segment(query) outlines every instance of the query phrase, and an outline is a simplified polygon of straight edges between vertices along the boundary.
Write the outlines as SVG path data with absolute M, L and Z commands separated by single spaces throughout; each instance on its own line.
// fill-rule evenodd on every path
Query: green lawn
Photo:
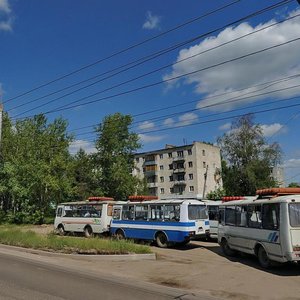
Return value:
M 52 233 L 47 235 L 38 234 L 31 230 L 25 230 L 22 227 L 9 225 L 0 225 L 0 243 L 10 245 L 36 249 L 66 253 L 91 254 L 129 254 L 133 253 L 140 254 L 151 253 L 150 247 L 136 244 L 130 241 L 121 240 L 121 241 L 111 239 L 97 238 L 93 238 L 89 239 L 80 237 L 61 237 Z

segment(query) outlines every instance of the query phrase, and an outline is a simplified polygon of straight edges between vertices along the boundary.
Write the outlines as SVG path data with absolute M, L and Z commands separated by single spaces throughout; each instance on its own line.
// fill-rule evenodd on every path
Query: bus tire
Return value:
M 223 238 L 221 242 L 221 248 L 223 253 L 227 256 L 231 257 L 236 255 L 236 251 L 232 250 L 229 246 L 226 238 Z
M 271 267 L 272 265 L 272 263 L 268 256 L 268 255 L 263 246 L 259 246 L 257 253 L 257 256 L 260 264 L 263 268 L 267 269 Z
M 57 227 L 58 233 L 60 236 L 64 236 L 65 234 L 64 226 L 61 224 Z
M 123 230 L 119 229 L 118 229 L 115 234 L 116 239 L 119 240 L 124 240 L 125 239 L 125 235 Z
M 86 226 L 84 229 L 84 234 L 86 238 L 92 238 L 94 236 L 93 231 L 91 227 L 92 226 Z
M 163 232 L 158 232 L 156 235 L 156 245 L 157 243 L 158 247 L 163 248 L 167 248 L 168 246 L 168 240 L 166 234 Z

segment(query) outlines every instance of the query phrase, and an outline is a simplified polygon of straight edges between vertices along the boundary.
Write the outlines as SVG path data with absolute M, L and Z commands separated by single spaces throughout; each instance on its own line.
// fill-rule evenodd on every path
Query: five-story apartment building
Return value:
M 206 143 L 198 142 L 192 143 L 194 144 L 179 146 L 166 145 L 165 149 L 135 154 L 135 168 L 133 172 L 134 175 L 146 179 L 150 194 L 159 196 L 161 198 L 177 194 L 190 197 L 195 196 L 201 198 L 209 192 L 214 190 L 222 185 L 221 174 L 221 165 L 220 148 Z

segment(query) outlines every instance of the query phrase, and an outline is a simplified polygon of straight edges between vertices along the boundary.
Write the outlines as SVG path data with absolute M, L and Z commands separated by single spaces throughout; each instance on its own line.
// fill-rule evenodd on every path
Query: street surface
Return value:
M 173 291 L 169 288 L 158 286 L 149 288 L 140 283 L 136 280 L 130 283 L 117 279 L 112 276 L 104 276 L 86 273 L 83 269 L 73 270 L 61 268 L 48 263 L 43 263 L 39 258 L 36 262 L 33 258 L 29 259 L 18 256 L 13 256 L 0 253 L 0 299 L 3 300 L 51 300 L 63 300 L 68 299 L 72 300 L 105 299 L 141 299 L 146 300 L 155 299 L 159 300 L 164 299 L 211 299 L 208 297 L 200 298 L 198 297 L 188 296 L 186 291 Z
M 127 260 L 115 261 L 105 260 L 100 256 L 76 256 L 62 255 L 54 256 L 46 252 L 35 254 L 30 253 L 31 250 L 20 251 L 15 247 L 0 246 L 0 300 L 12 299 L 17 300 L 22 299 L 85 299 L 144 299 L 212 299 L 210 298 L 237 300 L 300 300 L 300 266 L 292 264 L 283 265 L 270 270 L 262 270 L 254 256 L 238 256 L 230 259 L 223 256 L 217 243 L 201 241 L 196 241 L 185 247 L 178 249 L 162 249 L 155 247 L 150 247 L 157 255 L 157 260 Z

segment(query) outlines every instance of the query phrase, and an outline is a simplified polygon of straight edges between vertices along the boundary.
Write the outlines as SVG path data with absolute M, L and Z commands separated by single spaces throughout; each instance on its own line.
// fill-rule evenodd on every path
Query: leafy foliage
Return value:
M 105 117 L 103 122 L 97 127 L 98 137 L 96 142 L 97 154 L 95 155 L 96 167 L 97 172 L 101 173 L 100 178 L 101 187 L 105 196 L 109 196 L 113 197 L 117 200 L 125 200 L 129 195 L 137 192 L 137 188 L 140 184 L 139 179 L 131 175 L 134 165 L 134 152 L 141 147 L 138 135 L 129 131 L 129 127 L 132 122 L 132 117 L 128 115 L 123 115 L 118 113 Z
M 209 200 L 218 200 L 222 199 L 222 197 L 226 195 L 226 191 L 224 189 L 220 188 L 219 188 L 214 191 L 210 191 L 212 192 L 207 193 L 206 198 Z
M 280 163 L 281 155 L 281 151 L 279 145 L 275 143 L 268 145 L 265 140 L 263 135 L 261 126 L 257 124 L 254 124 L 252 115 L 248 115 L 242 117 L 234 122 L 230 131 L 217 140 L 221 148 L 222 154 L 224 160 L 222 164 L 222 175 L 224 187 L 228 195 L 253 195 L 257 189 L 277 186 L 277 184 L 274 180 L 271 175 L 273 167 Z

